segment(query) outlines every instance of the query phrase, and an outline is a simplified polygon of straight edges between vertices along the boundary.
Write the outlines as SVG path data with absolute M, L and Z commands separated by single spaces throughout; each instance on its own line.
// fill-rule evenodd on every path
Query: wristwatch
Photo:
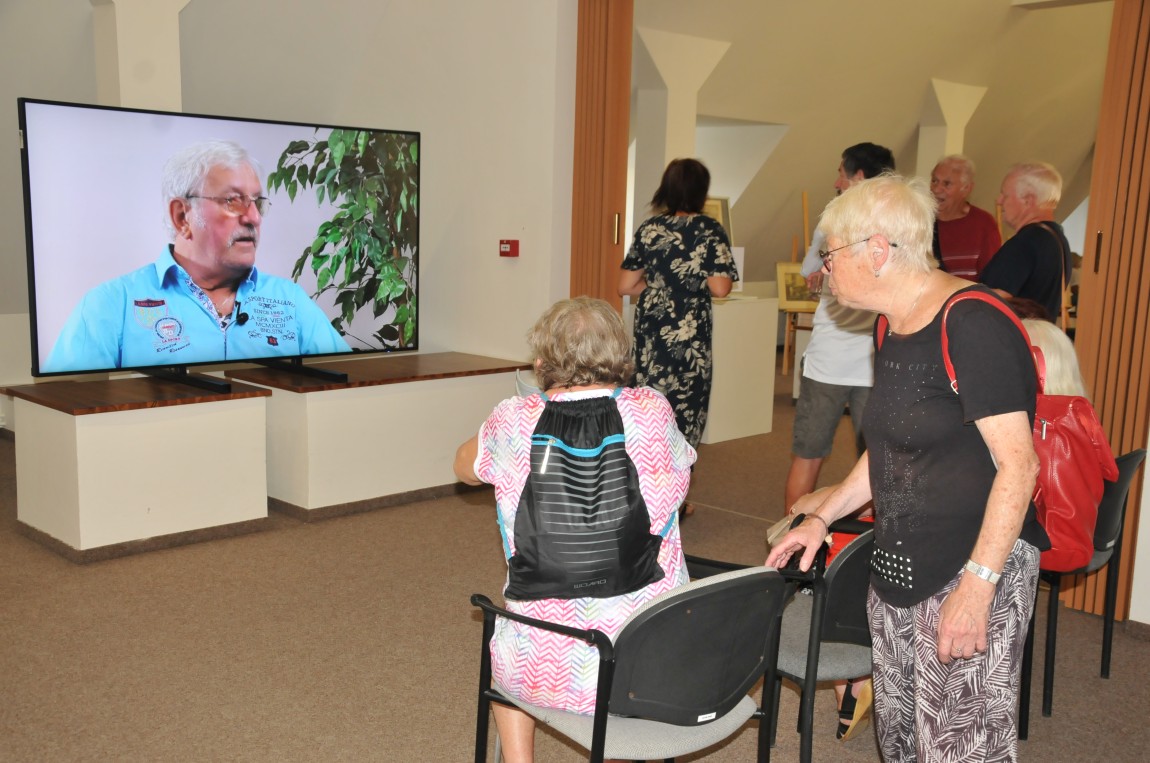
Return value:
M 978 577 L 989 582 L 995 586 L 1000 579 L 1001 574 L 993 571 L 989 568 L 978 563 L 973 560 L 968 560 L 965 565 L 964 569 Z

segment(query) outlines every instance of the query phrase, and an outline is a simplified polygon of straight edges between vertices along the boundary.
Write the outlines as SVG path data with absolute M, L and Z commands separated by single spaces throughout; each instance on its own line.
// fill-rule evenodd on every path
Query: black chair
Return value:
M 822 574 L 816 574 L 811 583 L 811 595 L 796 595 L 784 609 L 774 691 L 776 715 L 772 723 L 771 738 L 773 743 L 776 734 L 778 701 L 783 676 L 799 684 L 801 690 L 798 729 L 800 736 L 800 761 L 810 763 L 813 749 L 813 720 L 816 683 L 826 681 L 851 679 L 871 674 L 871 641 L 866 606 L 870 572 L 870 559 L 874 544 L 873 524 L 847 520 L 834 523 L 833 531 L 858 532 L 858 536 L 842 549 Z
M 1070 573 L 1059 573 L 1040 570 L 1039 580 L 1049 586 L 1043 687 L 1042 716 L 1051 717 L 1060 586 L 1063 574 L 1084 574 L 1107 568 L 1107 578 L 1104 602 L 1101 677 L 1109 679 L 1112 640 L 1117 596 L 1118 568 L 1121 561 L 1124 521 L 1129 490 L 1132 480 L 1146 457 L 1146 449 L 1138 449 L 1116 458 L 1119 474 L 1116 482 L 1107 482 L 1098 509 L 1098 516 L 1094 536 L 1094 556 L 1084 568 Z M 1027 739 L 1028 734 L 1034 638 L 1034 611 L 1032 615 L 1024 648 L 1021 676 L 1019 713 L 1019 739 Z
M 790 589 L 778 571 L 759 567 L 731 570 L 672 590 L 651 600 L 629 618 L 613 643 L 602 631 L 575 629 L 518 615 L 493 605 L 487 597 L 475 593 L 470 602 L 483 610 L 483 632 L 477 714 L 475 756 L 477 763 L 486 761 L 491 701 L 516 706 L 588 750 L 593 763 L 608 757 L 635 760 L 668 760 L 708 747 L 734 734 L 753 716 L 772 718 L 771 693 L 764 691 L 760 707 L 747 694 L 762 676 L 773 681 L 781 612 Z M 598 649 L 599 659 L 596 711 L 593 717 L 533 706 L 506 696 L 492 680 L 489 647 L 497 617 L 504 617 L 585 641 Z M 765 722 L 759 729 L 759 761 L 769 761 L 770 747 Z

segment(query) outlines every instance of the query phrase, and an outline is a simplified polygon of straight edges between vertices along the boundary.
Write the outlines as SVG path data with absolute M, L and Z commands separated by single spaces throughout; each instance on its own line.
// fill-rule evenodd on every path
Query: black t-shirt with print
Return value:
M 876 548 L 872 563 L 871 583 L 882 600 L 897 606 L 911 606 L 940 591 L 959 571 L 969 557 L 979 534 L 996 468 L 975 422 L 981 418 L 1024 410 L 1033 424 L 1037 383 L 1029 348 L 1012 322 L 995 307 L 972 300 L 955 304 L 947 319 L 950 354 L 961 394 L 952 391 L 942 358 L 941 341 L 942 309 L 928 326 L 910 335 L 887 334 L 875 358 L 875 384 L 863 418 L 868 437 L 869 470 L 876 515 Z M 1021 537 L 1042 548 L 1046 535 L 1035 521 L 1031 504 Z M 976 285 L 962 291 L 987 289 Z

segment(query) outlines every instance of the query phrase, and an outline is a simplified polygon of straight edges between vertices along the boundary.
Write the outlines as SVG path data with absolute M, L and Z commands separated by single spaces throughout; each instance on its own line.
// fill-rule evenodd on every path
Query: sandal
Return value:
M 839 722 L 835 737 L 842 741 L 848 741 L 856 735 L 859 730 L 865 726 L 865 722 L 871 711 L 873 703 L 873 682 L 868 678 L 862 683 L 857 698 L 852 693 L 852 684 L 848 684 L 839 712 Z

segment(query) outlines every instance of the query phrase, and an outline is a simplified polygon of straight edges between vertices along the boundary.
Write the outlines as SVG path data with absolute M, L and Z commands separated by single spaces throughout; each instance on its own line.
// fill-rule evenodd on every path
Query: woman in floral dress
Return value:
M 675 159 L 668 165 L 650 206 L 660 213 L 640 224 L 631 249 L 623 261 L 618 290 L 621 296 L 637 297 L 634 318 L 636 386 L 649 386 L 661 392 L 671 403 L 678 427 L 692 446 L 697 446 L 705 428 L 711 385 L 712 361 L 712 297 L 725 297 L 738 277 L 727 234 L 719 223 L 702 213 L 711 181 L 708 169 L 696 159 Z

